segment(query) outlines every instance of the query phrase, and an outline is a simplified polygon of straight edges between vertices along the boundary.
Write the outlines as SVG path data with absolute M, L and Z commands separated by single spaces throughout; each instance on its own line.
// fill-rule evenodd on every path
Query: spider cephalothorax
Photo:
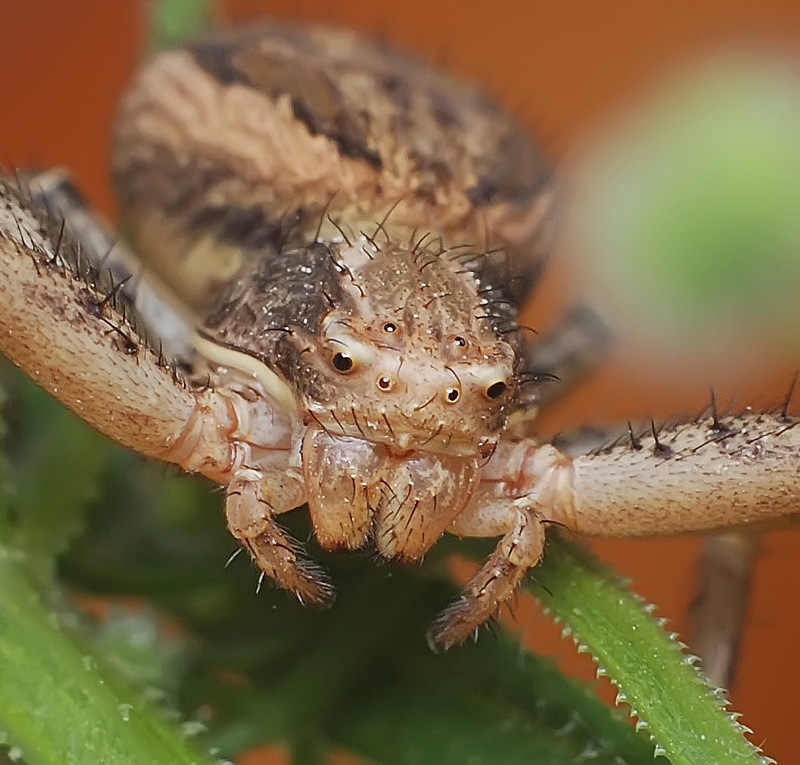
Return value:
M 449 255 L 437 249 L 364 240 L 355 242 L 323 243 L 269 257 L 240 276 L 204 325 L 205 337 L 268 360 L 298 396 L 306 419 L 335 434 L 380 443 L 399 453 L 415 450 L 460 455 L 488 455 L 501 433 L 515 384 L 514 326 L 506 327 L 505 339 L 498 336 L 496 325 L 510 321 L 478 294 L 479 281 L 457 252 Z
M 487 307 L 476 274 L 464 265 L 463 251 L 450 253 L 411 242 L 401 246 L 361 236 L 357 242 L 315 243 L 304 249 L 274 254 L 248 269 L 228 288 L 203 329 L 204 338 L 271 363 L 297 399 L 305 429 L 301 449 L 309 504 L 318 538 L 325 547 L 359 548 L 373 539 L 378 551 L 387 557 L 419 559 L 472 499 L 478 484 L 480 466 L 497 447 L 514 393 L 516 357 L 513 332 L 508 332 L 509 305 Z M 497 327 L 502 321 L 508 340 L 499 337 Z

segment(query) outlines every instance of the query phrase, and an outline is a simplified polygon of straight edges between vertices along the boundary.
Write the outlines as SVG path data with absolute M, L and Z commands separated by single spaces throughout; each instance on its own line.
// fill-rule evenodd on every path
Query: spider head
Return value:
M 332 435 L 352 437 L 386 445 L 396 454 L 415 450 L 463 456 L 490 453 L 503 429 L 514 393 L 514 347 L 499 336 L 474 273 L 449 252 L 430 248 L 376 244 L 371 241 L 333 246 L 330 251 L 341 277 L 341 301 L 332 300 L 314 337 L 305 337 L 296 379 L 306 412 Z

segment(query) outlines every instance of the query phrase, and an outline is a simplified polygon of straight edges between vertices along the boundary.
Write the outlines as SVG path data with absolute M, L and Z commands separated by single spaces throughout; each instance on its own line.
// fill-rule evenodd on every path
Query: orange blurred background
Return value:
M 453 0 L 407 0 L 403 3 L 293 0 L 248 1 L 225 4 L 229 19 L 264 15 L 339 22 L 383 36 L 486 86 L 536 132 L 556 163 L 608 116 L 642 92 L 672 66 L 732 44 L 745 43 L 790 50 L 800 42 L 800 3 L 762 0 L 701 0 L 655 4 L 618 0 L 605 3 L 523 2 L 464 3 Z M 110 124 L 118 96 L 141 54 L 145 24 L 143 3 L 126 0 L 31 0 L 25 3 L 6 0 L 0 6 L 0 157 L 5 164 L 69 167 L 91 201 L 107 211 L 113 212 L 106 172 Z M 791 604 L 798 591 L 795 557 L 800 549 L 800 532 L 782 532 L 767 536 L 755 580 L 743 658 L 732 702 L 767 753 L 781 762 L 792 762 L 795 755 L 795 697 L 800 675 L 800 662 L 794 653 L 800 626 Z M 714 384 L 723 400 L 734 395 L 739 402 L 765 406 L 779 401 L 798 362 L 775 354 L 750 381 L 695 379 L 687 368 L 668 380 L 662 371 L 650 374 L 621 348 L 614 349 L 608 364 L 569 400 L 542 419 L 543 433 L 586 422 L 606 422 L 645 417 L 665 418 L 680 412 L 698 413 L 706 403 L 708 384 Z M 593 548 L 633 582 L 635 590 L 656 604 L 678 632 L 685 630 L 697 538 L 596 544 Z M 572 276 L 556 256 L 527 321 L 545 329 L 569 303 Z M 532 605 L 523 602 L 517 610 L 525 616 L 521 628 L 537 650 L 564 656 L 569 665 L 587 677 L 588 664 L 575 661 L 571 649 Z

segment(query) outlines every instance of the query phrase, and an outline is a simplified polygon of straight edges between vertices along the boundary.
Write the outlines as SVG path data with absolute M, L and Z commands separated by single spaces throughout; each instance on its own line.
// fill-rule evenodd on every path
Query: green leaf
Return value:
M 65 628 L 16 554 L 0 547 L 0 717 L 0 728 L 8 744 L 31 765 L 63 765 L 95 762 L 107 765 L 141 763 L 172 765 L 212 763 L 213 759 L 199 751 L 94 656 L 80 647 Z
M 694 659 L 683 652 L 684 647 L 664 631 L 660 622 L 651 616 L 652 608 L 643 604 L 639 598 L 621 587 L 615 576 L 583 550 L 554 537 L 550 540 L 548 552 L 529 587 L 565 627 L 565 633 L 572 636 L 581 651 L 590 651 L 601 669 L 619 689 L 618 701 L 627 703 L 639 721 L 638 727 L 646 729 L 674 765 L 696 765 L 700 763 L 769 763 L 744 736 L 744 730 L 725 709 L 726 703 L 723 697 L 712 690 L 694 664 Z
M 4 506 L 0 515 L 0 544 L 15 548 L 26 555 L 41 577 L 49 576 L 56 557 L 65 551 L 72 540 L 84 527 L 86 510 L 91 499 L 97 495 L 99 477 L 107 462 L 109 454 L 108 442 L 67 411 L 41 390 L 25 381 L 17 372 L 10 379 L 14 394 L 12 415 L 13 421 L 6 437 L 4 460 Z
M 552 663 L 523 650 L 510 638 L 500 635 L 437 657 L 435 665 L 421 658 L 402 673 L 399 683 L 378 689 L 348 718 L 336 739 L 360 754 L 380 762 L 457 762 L 497 763 L 500 752 L 503 762 L 649 764 L 654 762 L 653 746 L 633 730 L 620 715 L 599 702 L 592 689 L 563 676 Z

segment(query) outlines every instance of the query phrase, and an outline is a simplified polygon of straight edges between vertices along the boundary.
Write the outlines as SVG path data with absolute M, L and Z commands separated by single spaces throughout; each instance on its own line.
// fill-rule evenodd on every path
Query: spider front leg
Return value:
M 306 602 L 327 602 L 332 590 L 325 577 L 299 555 L 298 549 L 277 526 L 272 517 L 305 502 L 302 476 L 291 471 L 295 414 L 286 403 L 274 400 L 250 374 L 218 379 L 213 371 L 201 385 L 196 383 L 149 338 L 134 301 L 110 271 L 100 265 L 102 254 L 94 253 L 87 237 L 76 238 L 63 218 L 33 199 L 25 187 L 0 175 L 0 350 L 45 389 L 103 434 L 147 457 L 175 464 L 190 472 L 201 473 L 228 488 L 227 519 L 232 533 L 250 552 L 260 569 Z
M 539 446 L 530 441 L 516 444 L 501 444 L 482 474 L 482 484 L 473 500 L 454 522 L 449 531 L 458 536 L 481 537 L 503 536 L 495 550 L 479 571 L 467 584 L 460 598 L 439 616 L 429 630 L 428 640 L 433 650 L 445 650 L 465 640 L 496 613 L 499 606 L 513 596 L 527 571 L 538 564 L 544 550 L 545 528 L 556 512 L 554 508 L 569 491 L 570 459 L 551 446 Z
M 288 471 L 243 469 L 237 472 L 228 485 L 225 510 L 228 527 L 232 535 L 247 549 L 258 568 L 281 588 L 292 591 L 303 604 L 330 605 L 334 596 L 334 588 L 325 572 L 303 556 L 301 548 L 273 519 L 277 515 L 304 504 L 305 496 L 302 476 Z
M 499 606 L 513 595 L 526 572 L 538 563 L 544 550 L 544 526 L 537 508 L 514 503 L 495 506 L 496 513 L 486 513 L 483 506 L 474 504 L 454 523 L 451 532 L 459 536 L 485 537 L 494 535 L 500 527 L 508 529 L 490 557 L 468 583 L 459 599 L 449 606 L 434 622 L 428 632 L 428 642 L 433 651 L 444 651 L 464 641 L 495 614 Z
M 638 436 L 632 433 L 628 441 L 575 457 L 568 457 L 549 445 L 541 446 L 532 440 L 502 442 L 482 473 L 482 484 L 474 500 L 450 528 L 455 535 L 482 536 L 504 534 L 498 548 L 466 588 L 463 596 L 434 622 L 428 638 L 435 649 L 445 649 L 466 639 L 512 595 L 525 572 L 539 561 L 543 545 L 542 526 L 552 522 L 582 535 L 612 538 L 659 536 L 728 528 L 765 527 L 800 513 L 800 430 L 798 421 L 783 411 L 777 415 L 746 413 L 721 421 L 715 416 Z

